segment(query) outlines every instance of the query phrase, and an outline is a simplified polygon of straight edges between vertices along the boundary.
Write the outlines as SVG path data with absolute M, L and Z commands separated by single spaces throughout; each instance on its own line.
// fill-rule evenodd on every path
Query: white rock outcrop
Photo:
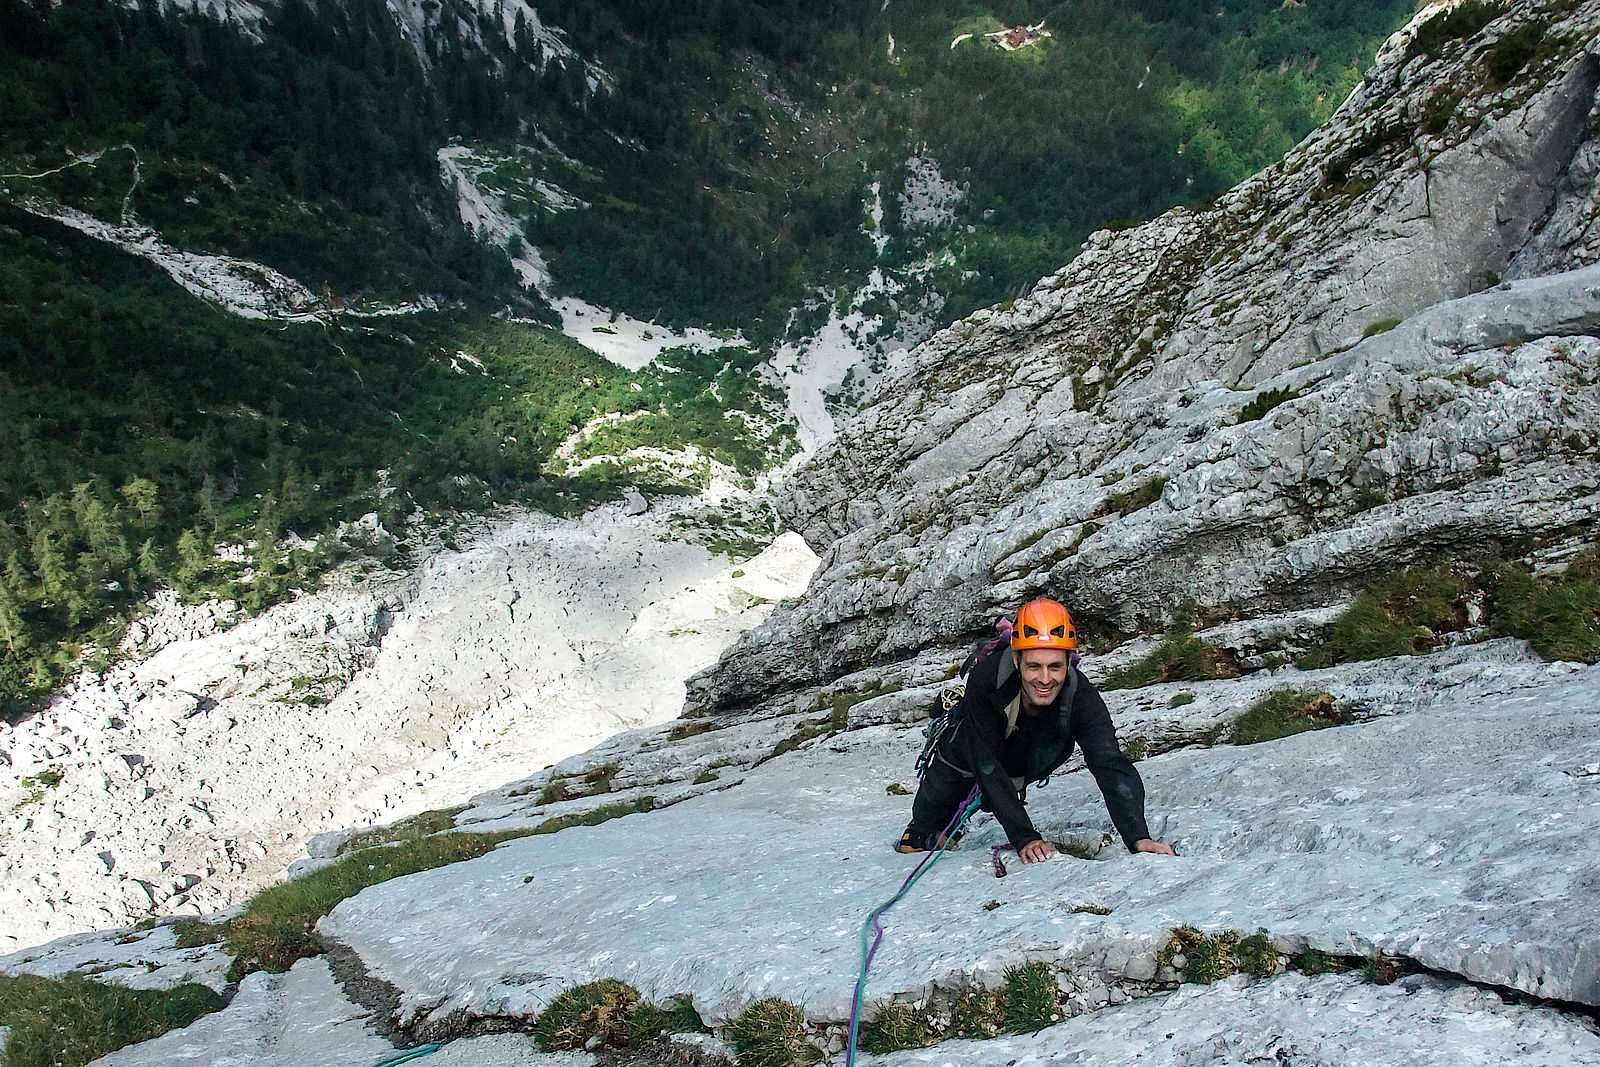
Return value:
M 350 580 L 240 623 L 223 607 L 207 611 L 171 603 L 133 628 L 129 659 L 98 676 L 87 674 L 35 717 L 0 730 L 0 948 L 15 950 L 66 934 L 131 923 L 148 915 L 209 913 L 241 901 L 276 879 L 316 834 L 385 821 L 450 804 L 573 754 L 620 730 L 671 718 L 683 704 L 683 679 L 803 584 L 815 560 L 792 534 L 755 559 L 738 564 L 672 537 L 667 515 L 631 517 L 607 507 L 574 521 L 529 514 L 487 524 L 454 548 L 436 547 L 411 571 Z

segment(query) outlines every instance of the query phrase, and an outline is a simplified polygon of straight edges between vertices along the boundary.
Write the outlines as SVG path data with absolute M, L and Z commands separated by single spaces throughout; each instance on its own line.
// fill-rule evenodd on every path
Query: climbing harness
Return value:
M 881 916 L 897 903 L 950 846 L 954 836 L 958 834 L 981 803 L 979 788 L 975 783 L 962 806 L 940 836 L 938 848 L 925 856 L 907 877 L 898 891 L 888 900 L 872 911 L 862 925 L 861 938 L 863 957 L 855 989 L 851 1013 L 846 1067 L 854 1067 L 861 1007 L 865 983 L 871 963 L 885 935 L 880 922 Z M 869 930 L 873 932 L 869 946 Z
M 422 1057 L 438 1050 L 440 1046 L 436 1044 L 426 1044 L 411 1049 L 398 1052 L 377 1062 L 373 1067 L 394 1067 Z

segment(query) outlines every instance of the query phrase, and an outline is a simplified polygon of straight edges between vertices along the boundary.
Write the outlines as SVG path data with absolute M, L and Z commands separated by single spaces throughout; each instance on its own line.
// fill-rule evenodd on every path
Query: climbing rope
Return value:
M 939 840 L 939 847 L 925 856 L 912 871 L 900 888 L 892 897 L 870 913 L 862 927 L 861 936 L 863 958 L 855 988 L 851 1014 L 846 1067 L 854 1067 L 857 1045 L 860 1011 L 866 978 L 872 961 L 885 936 L 880 921 L 881 916 L 897 903 L 950 846 L 953 838 L 958 834 L 981 803 L 979 787 L 975 784 L 960 809 L 945 829 Z M 869 945 L 869 930 L 874 932 Z
M 398 1052 L 377 1062 L 373 1067 L 397 1067 L 401 1064 L 414 1060 L 438 1050 L 439 1044 L 426 1044 L 411 1049 Z

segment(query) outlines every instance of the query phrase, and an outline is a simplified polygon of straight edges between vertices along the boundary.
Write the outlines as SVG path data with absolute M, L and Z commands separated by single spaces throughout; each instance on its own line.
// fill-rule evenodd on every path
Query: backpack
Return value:
M 924 729 L 926 741 L 915 765 L 919 781 L 924 777 L 939 741 L 956 727 L 956 712 L 966 693 L 966 680 L 975 663 L 1010 641 L 1012 628 L 1010 619 L 1004 617 L 994 625 L 998 636 L 988 640 L 980 639 L 959 667 L 954 678 L 942 687 L 929 711 L 930 721 Z

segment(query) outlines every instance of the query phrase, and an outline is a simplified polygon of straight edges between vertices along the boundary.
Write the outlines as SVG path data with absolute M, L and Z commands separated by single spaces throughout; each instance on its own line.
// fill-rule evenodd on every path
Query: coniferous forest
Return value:
M 1207 200 L 1277 157 L 1336 108 L 1411 1 L 1194 3 L 1183 0 L 910 4 L 549 0 L 536 8 L 574 53 L 548 56 L 523 20 L 504 33 L 504 2 L 445 2 L 422 41 L 408 39 L 380 0 L 280 0 L 255 24 L 141 0 L 0 0 L 0 507 L 0 703 L 9 716 L 31 707 L 83 651 L 105 647 L 152 589 L 235 597 L 256 608 L 311 582 L 343 551 L 375 551 L 373 544 L 304 543 L 372 510 L 400 535 L 413 517 L 516 501 L 564 511 L 619 493 L 631 475 L 610 463 L 566 479 L 543 469 L 566 435 L 601 412 L 645 413 L 616 445 L 692 443 L 748 474 L 793 451 L 793 432 L 759 416 L 779 403 L 759 368 L 773 343 L 813 324 L 872 271 L 932 262 L 923 278 L 947 322 L 1017 294 L 1070 259 L 1092 229 Z M 753 346 L 707 358 L 681 352 L 640 373 L 622 371 L 553 331 L 543 298 L 521 288 L 504 252 L 464 228 L 437 159 L 442 146 L 538 144 L 559 147 L 546 174 L 583 206 L 528 205 L 524 238 L 550 262 L 556 288 L 651 321 L 742 331 Z M 239 319 L 188 294 L 152 265 L 24 209 L 34 199 L 152 228 L 173 246 L 260 261 L 321 293 L 328 314 L 297 323 Z M 930 159 L 962 190 L 955 217 L 930 226 L 902 219 L 897 194 L 912 156 Z M 985 33 L 1040 22 L 1050 35 L 1012 53 L 991 45 Z M 338 312 L 422 300 L 430 309 L 377 319 Z M 482 370 L 448 358 L 471 352 Z

